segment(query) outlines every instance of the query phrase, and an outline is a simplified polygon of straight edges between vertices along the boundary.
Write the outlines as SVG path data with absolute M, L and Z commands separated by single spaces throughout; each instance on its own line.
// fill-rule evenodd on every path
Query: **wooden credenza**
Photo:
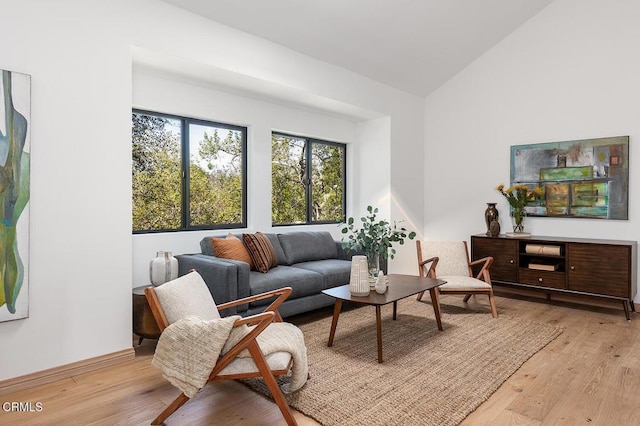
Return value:
M 545 291 L 548 295 L 555 292 L 593 296 L 622 301 L 626 317 L 630 321 L 630 310 L 636 312 L 633 300 L 637 292 L 637 241 L 566 238 L 537 236 L 525 238 L 492 237 L 483 234 L 471 236 L 471 255 L 473 260 L 492 255 L 494 259 L 490 272 L 493 283 Z

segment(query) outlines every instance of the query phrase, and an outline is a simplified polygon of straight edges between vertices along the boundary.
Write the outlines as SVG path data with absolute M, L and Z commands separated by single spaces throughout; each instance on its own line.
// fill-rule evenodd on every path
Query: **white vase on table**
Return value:
M 158 286 L 164 283 L 172 280 L 178 278 L 178 262 L 176 258 L 172 256 L 172 253 L 168 251 L 158 251 L 156 257 L 150 261 L 150 269 L 149 267 L 151 285 Z

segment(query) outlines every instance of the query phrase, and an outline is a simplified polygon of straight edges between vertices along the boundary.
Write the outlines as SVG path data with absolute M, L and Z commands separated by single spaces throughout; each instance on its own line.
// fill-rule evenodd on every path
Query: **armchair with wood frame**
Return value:
M 493 261 L 493 257 L 487 257 L 471 262 L 466 241 L 424 241 L 416 240 L 419 272 L 420 276 L 443 279 L 447 283 L 436 288 L 438 294 L 464 294 L 464 303 L 468 302 L 471 296 L 477 294 L 483 294 L 488 296 L 492 315 L 496 319 L 498 315 L 496 304 L 493 292 L 489 269 Z M 474 277 L 472 268 L 477 265 L 481 267 Z M 422 293 L 418 295 L 418 301 L 422 297 Z
M 262 377 L 288 425 L 297 424 L 282 392 L 276 381 L 276 377 L 288 374 L 293 362 L 291 354 L 284 352 L 277 352 L 264 356 L 256 339 L 271 323 L 283 321 L 277 309 L 292 292 L 290 286 L 222 304 L 216 306 L 212 296 L 202 277 L 197 272 L 193 271 L 188 274 L 157 287 L 149 287 L 145 289 L 145 294 L 152 312 L 161 332 L 179 319 L 194 315 L 204 320 L 220 319 L 219 311 L 235 306 L 263 299 L 276 297 L 262 313 L 235 320 L 233 328 L 245 325 L 251 326 L 248 333 L 228 351 L 217 359 L 207 381 L 231 380 Z M 183 391 L 151 424 L 161 424 L 174 412 L 190 399 Z M 245 348 L 250 354 L 252 358 L 237 358 Z

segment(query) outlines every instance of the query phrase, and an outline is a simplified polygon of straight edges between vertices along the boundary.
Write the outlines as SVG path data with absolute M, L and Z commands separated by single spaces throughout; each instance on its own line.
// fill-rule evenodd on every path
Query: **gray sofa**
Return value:
M 334 240 L 329 232 L 289 232 L 287 233 L 265 233 L 274 248 L 279 265 L 271 269 L 266 273 L 251 271 L 248 264 L 244 262 L 216 257 L 209 237 L 203 238 L 200 243 L 202 253 L 177 255 L 179 264 L 179 274 L 183 275 L 194 269 L 200 273 L 208 286 L 217 304 L 288 286 L 293 288 L 291 296 L 279 308 L 280 314 L 284 317 L 331 305 L 336 301 L 320 292 L 324 289 L 349 284 L 352 254 L 342 249 L 342 243 Z M 272 299 L 265 299 L 221 312 L 222 315 L 239 314 L 245 316 L 260 312 Z

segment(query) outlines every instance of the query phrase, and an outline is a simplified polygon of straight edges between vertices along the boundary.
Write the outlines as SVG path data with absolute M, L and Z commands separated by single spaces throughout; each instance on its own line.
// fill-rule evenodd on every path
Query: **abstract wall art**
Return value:
M 27 318 L 29 313 L 28 292 L 29 230 L 29 213 L 28 204 L 30 196 L 30 75 L 5 70 L 1 70 L 2 76 L 0 83 L 3 100 L 0 106 L 0 288 L 0 322 Z
M 603 138 L 511 146 L 511 184 L 523 184 L 532 187 L 541 186 L 545 193 L 540 199 L 526 207 L 527 215 L 580 218 L 615 219 L 628 220 L 629 152 L 629 136 Z

